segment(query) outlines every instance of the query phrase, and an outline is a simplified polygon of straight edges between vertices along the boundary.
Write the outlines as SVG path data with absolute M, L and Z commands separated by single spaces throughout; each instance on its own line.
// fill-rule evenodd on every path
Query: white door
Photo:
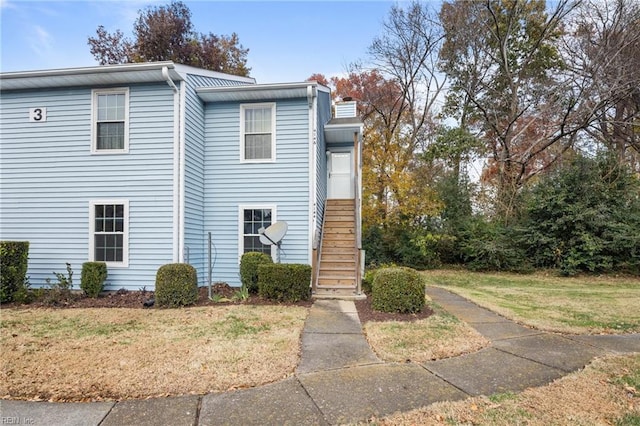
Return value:
M 354 191 L 352 167 L 352 157 L 351 152 L 331 152 L 329 162 L 329 180 L 328 198 L 337 199 L 345 199 L 354 198 Z

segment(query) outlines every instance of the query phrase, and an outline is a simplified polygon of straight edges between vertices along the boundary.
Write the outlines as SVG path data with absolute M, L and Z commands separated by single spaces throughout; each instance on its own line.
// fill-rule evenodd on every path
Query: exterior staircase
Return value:
M 364 294 L 358 294 L 358 283 L 359 253 L 356 240 L 356 222 L 355 199 L 327 199 L 322 237 L 314 297 L 319 298 L 331 298 L 356 299 L 365 298 Z

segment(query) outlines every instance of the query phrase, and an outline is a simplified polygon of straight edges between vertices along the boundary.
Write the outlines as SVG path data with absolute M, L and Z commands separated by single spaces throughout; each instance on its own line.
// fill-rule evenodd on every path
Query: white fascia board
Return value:
M 307 98 L 307 87 L 312 86 L 317 88 L 317 90 L 330 92 L 329 89 L 315 82 L 298 82 L 296 83 L 258 84 L 250 85 L 234 86 L 212 87 L 201 87 L 196 90 L 197 94 L 204 102 L 223 102 L 228 101 L 245 102 L 258 101 L 267 99 L 274 100 L 282 99 Z
M 164 62 L 139 63 L 118 65 L 111 65 L 77 68 L 9 72 L 0 74 L 0 90 L 22 90 L 46 88 L 81 86 L 116 85 L 150 82 L 157 82 L 166 81 L 161 70 L 166 67 L 172 80 L 180 81 L 184 79 L 175 69 L 175 64 L 169 60 Z

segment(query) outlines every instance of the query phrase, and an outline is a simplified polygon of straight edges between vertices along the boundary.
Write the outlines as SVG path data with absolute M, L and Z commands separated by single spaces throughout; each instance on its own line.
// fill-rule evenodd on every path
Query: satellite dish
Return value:
M 260 235 L 259 239 L 262 244 L 277 245 L 279 246 L 286 233 L 288 229 L 288 224 L 284 221 L 279 221 L 266 228 L 261 228 L 257 231 Z

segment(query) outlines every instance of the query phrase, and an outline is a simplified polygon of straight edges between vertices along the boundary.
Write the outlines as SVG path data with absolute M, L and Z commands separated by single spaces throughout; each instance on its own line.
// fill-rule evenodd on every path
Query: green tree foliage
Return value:
M 527 249 L 528 257 L 539 267 L 558 267 L 564 274 L 574 274 L 578 272 L 608 272 L 618 270 L 640 273 L 640 181 L 624 166 L 619 165 L 613 156 L 600 157 L 595 159 L 578 156 L 571 162 L 540 180 L 532 189 L 527 202 L 522 241 Z
M 101 65 L 134 62 L 161 61 L 170 60 L 178 63 L 241 76 L 248 76 L 250 69 L 246 67 L 248 49 L 243 48 L 236 33 L 229 35 L 216 35 L 212 33 L 205 34 L 196 32 L 191 19 L 191 11 L 183 2 L 179 1 L 162 6 L 152 6 L 140 11 L 133 29 L 134 41 L 127 39 L 119 29 L 112 33 L 107 32 L 103 26 L 99 26 L 96 32 L 96 37 L 89 37 L 88 42 L 92 54 Z

